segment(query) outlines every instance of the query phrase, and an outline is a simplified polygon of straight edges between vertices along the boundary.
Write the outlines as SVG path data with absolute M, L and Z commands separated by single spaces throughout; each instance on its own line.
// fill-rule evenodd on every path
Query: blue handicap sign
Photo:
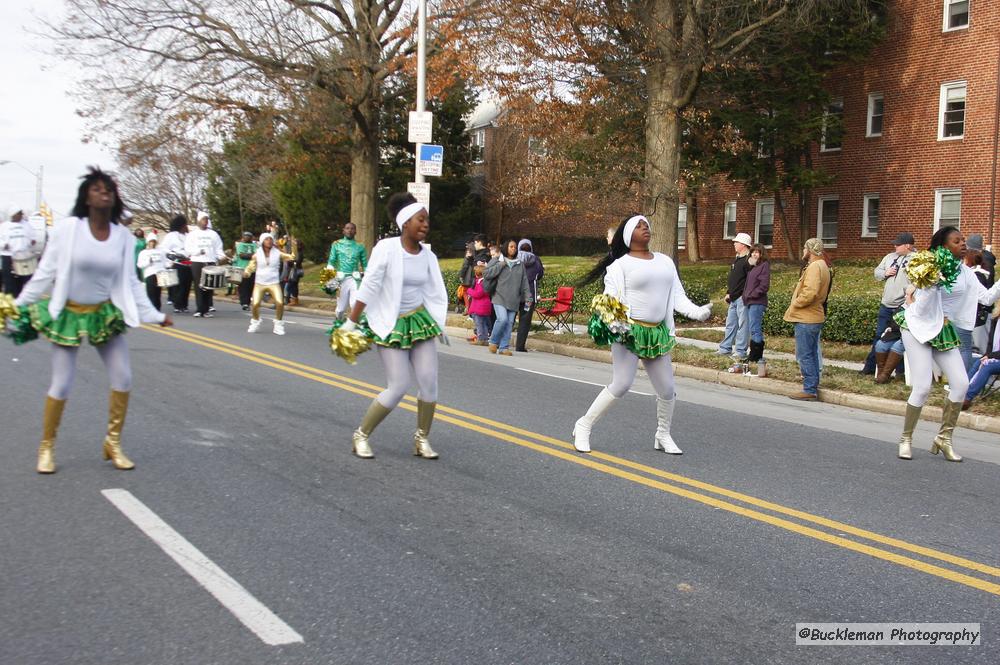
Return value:
M 421 144 L 419 150 L 419 172 L 424 175 L 440 176 L 442 171 L 444 152 L 443 146 L 428 144 Z

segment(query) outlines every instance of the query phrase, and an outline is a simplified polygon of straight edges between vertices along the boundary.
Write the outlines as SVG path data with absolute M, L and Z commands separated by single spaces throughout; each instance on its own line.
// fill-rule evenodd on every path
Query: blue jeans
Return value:
M 875 345 L 879 340 L 881 336 L 889 325 L 889 321 L 895 313 L 899 311 L 899 308 L 890 308 L 880 303 L 877 318 L 877 324 L 871 350 L 865 362 L 863 372 L 868 373 L 874 373 L 876 368 L 875 352 L 876 353 Z
M 904 355 L 904 345 L 901 338 L 899 340 L 891 341 L 877 340 L 875 344 L 875 353 L 887 353 L 890 351 L 897 353 L 899 355 Z
M 742 296 L 729 304 L 726 322 L 724 339 L 720 342 L 719 351 L 727 354 L 733 351 L 735 345 L 736 354 L 741 358 L 747 356 L 748 337 L 747 310 L 743 303 Z
M 977 363 L 976 370 L 972 376 L 966 396 L 965 400 L 972 400 L 981 392 L 988 382 L 991 376 L 1000 374 L 1000 360 L 984 358 L 981 363 Z
M 496 318 L 490 338 L 490 343 L 498 346 L 498 351 L 502 351 L 508 349 L 511 332 L 516 310 L 509 310 L 500 304 L 494 303 L 493 305 Z
M 820 356 L 819 345 L 820 334 L 824 323 L 794 323 L 794 329 L 796 357 L 803 377 L 803 392 L 817 396 L 820 374 L 820 367 L 819 360 Z
M 970 372 L 972 367 L 972 330 L 967 330 L 954 326 L 956 332 L 961 342 L 960 352 L 962 357 L 966 372 Z
M 489 315 L 482 315 L 474 314 L 473 318 L 475 326 L 475 330 L 478 341 L 483 342 L 489 338 L 490 334 L 490 329 L 489 327 L 490 319 Z
M 748 314 L 749 338 L 756 343 L 763 343 L 764 339 L 762 327 L 763 319 L 766 305 L 762 304 L 754 304 L 747 306 Z

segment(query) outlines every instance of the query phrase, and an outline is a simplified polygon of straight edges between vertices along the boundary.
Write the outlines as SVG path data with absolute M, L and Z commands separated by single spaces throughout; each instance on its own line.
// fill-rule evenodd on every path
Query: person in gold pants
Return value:
M 251 321 L 247 333 L 255 333 L 261 324 L 259 310 L 265 293 L 270 293 L 271 299 L 275 304 L 275 315 L 273 333 L 277 335 L 284 335 L 284 303 L 280 280 L 281 268 L 284 261 L 290 261 L 295 259 L 294 255 L 283 252 L 276 247 L 273 236 L 269 233 L 262 233 L 259 239 L 260 246 L 244 271 L 244 275 L 248 277 L 256 272 L 255 282 L 251 302 Z

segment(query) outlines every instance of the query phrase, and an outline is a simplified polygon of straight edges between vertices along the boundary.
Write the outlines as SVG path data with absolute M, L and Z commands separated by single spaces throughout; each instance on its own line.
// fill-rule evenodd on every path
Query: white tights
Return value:
M 934 350 L 929 344 L 920 343 L 908 330 L 902 330 L 902 337 L 909 367 L 912 390 L 907 402 L 914 407 L 922 407 L 926 402 L 931 390 L 933 377 L 932 361 L 937 363 L 948 380 L 949 390 L 948 399 L 952 402 L 963 402 L 968 388 L 969 380 L 959 348 L 943 351 Z
M 106 343 L 95 346 L 108 372 L 111 390 L 123 392 L 130 392 L 132 381 L 128 348 L 124 334 L 113 335 Z M 70 347 L 53 344 L 52 373 L 48 396 L 58 400 L 67 400 L 75 378 L 76 362 L 79 347 Z
M 414 343 L 410 350 L 377 346 L 378 351 L 386 372 L 387 388 L 377 396 L 378 402 L 387 409 L 394 409 L 410 387 L 410 367 L 412 366 L 418 388 L 418 399 L 425 402 L 436 402 L 438 390 L 438 364 L 434 338 Z
M 623 345 L 615 342 L 612 346 L 613 376 L 611 384 L 607 386 L 608 391 L 616 398 L 622 398 L 631 387 L 635 378 L 640 358 Z M 674 378 L 670 353 L 653 359 L 642 359 L 643 365 L 658 397 L 667 400 L 673 399 L 675 395 Z

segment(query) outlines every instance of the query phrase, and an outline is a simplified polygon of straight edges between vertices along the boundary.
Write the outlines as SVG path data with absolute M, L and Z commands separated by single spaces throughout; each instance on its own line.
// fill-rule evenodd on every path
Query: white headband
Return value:
M 262 245 L 265 239 L 268 238 L 272 239 L 273 242 L 274 238 L 272 234 L 265 232 L 266 233 L 262 233 L 259 237 L 259 243 Z
M 404 224 L 420 211 L 425 209 L 423 204 L 418 202 L 414 202 L 401 209 L 397 214 L 395 219 L 396 223 L 400 230 L 402 230 Z
M 623 231 L 623 237 L 626 248 L 630 246 L 632 234 L 640 222 L 646 222 L 647 226 L 651 227 L 646 217 L 642 215 L 635 215 L 626 221 Z

